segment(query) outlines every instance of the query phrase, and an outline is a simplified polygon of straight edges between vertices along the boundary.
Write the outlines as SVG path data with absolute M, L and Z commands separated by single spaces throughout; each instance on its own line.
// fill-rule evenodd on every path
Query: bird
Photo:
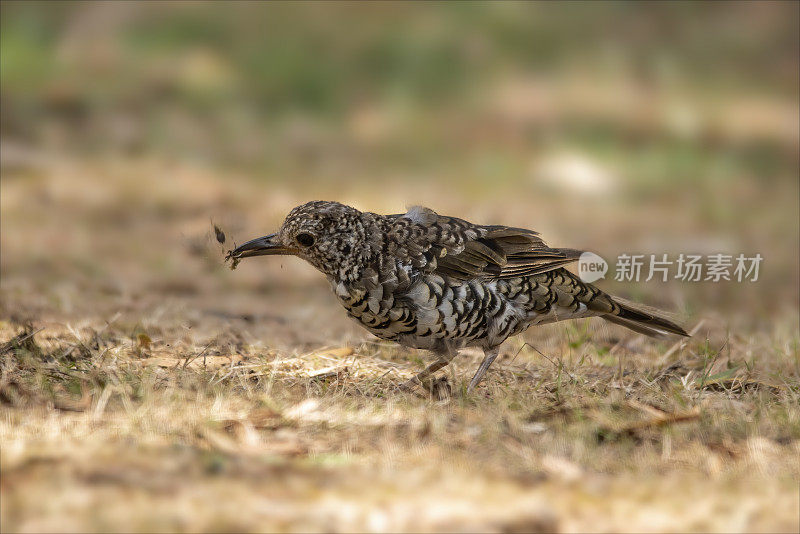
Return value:
M 485 355 L 467 388 L 468 394 L 477 387 L 498 355 L 501 343 L 531 326 L 578 318 L 599 317 L 649 336 L 690 335 L 663 311 L 610 295 L 572 273 L 564 267 L 580 258 L 580 250 L 549 247 L 536 231 L 511 226 L 475 224 L 456 217 L 441 215 L 426 207 L 413 206 L 404 214 L 379 215 L 332 201 L 310 201 L 291 210 L 277 232 L 248 241 L 228 252 L 225 259 L 233 261 L 232 269 L 241 259 L 265 255 L 292 255 L 305 260 L 327 277 L 332 290 L 349 315 L 379 338 L 411 348 L 431 351 L 436 358 L 423 370 L 399 387 L 407 391 L 424 384 L 430 376 L 450 363 L 463 347 L 479 347 Z

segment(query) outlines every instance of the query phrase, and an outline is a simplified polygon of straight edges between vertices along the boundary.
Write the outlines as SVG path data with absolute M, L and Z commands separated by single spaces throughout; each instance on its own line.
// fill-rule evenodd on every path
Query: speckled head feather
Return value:
M 374 252 L 369 242 L 368 230 L 371 220 L 358 210 L 337 202 L 323 201 L 312 201 L 295 208 L 289 213 L 277 234 L 278 239 L 284 246 L 293 250 L 296 255 L 304 259 L 329 277 L 351 280 L 356 279 Z

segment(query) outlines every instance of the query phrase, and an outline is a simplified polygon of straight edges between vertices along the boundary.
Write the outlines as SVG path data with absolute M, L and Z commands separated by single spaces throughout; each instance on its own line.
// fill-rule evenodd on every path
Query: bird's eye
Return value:
M 308 233 L 300 233 L 296 235 L 296 240 L 302 247 L 309 247 L 313 245 L 315 240 L 314 236 Z

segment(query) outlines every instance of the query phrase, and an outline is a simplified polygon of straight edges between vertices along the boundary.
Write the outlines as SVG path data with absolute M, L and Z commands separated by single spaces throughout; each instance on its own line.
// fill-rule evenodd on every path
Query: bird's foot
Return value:
M 447 378 L 443 376 L 439 378 L 430 378 L 421 381 L 415 377 L 401 384 L 398 389 L 404 392 L 416 392 L 417 386 L 421 386 L 423 390 L 427 392 L 433 400 L 443 400 L 452 397 L 452 388 Z
M 408 380 L 397 386 L 397 390 L 404 392 L 413 392 L 418 385 L 422 385 L 420 381 L 415 377 Z

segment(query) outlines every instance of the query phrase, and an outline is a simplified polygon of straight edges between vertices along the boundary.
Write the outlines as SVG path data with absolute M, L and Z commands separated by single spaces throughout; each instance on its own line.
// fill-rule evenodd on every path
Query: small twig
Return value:
M 627 404 L 633 408 L 644 412 L 654 417 L 663 417 L 669 415 L 669 413 L 654 406 L 640 402 L 634 399 L 627 399 Z
M 530 343 L 525 342 L 520 348 L 517 352 L 518 355 L 526 345 L 530 347 L 547 360 L 555 367 L 560 371 L 562 370 L 567 373 L 571 380 L 575 380 L 575 377 L 564 367 L 563 362 L 559 359 L 558 365 L 551 359 Z
M 19 345 L 45 329 L 44 327 L 29 333 L 22 337 L 13 338 L 4 344 L 0 350 L 0 353 L 6 351 L 11 348 L 14 344 Z
M 726 339 L 722 346 L 717 350 L 712 361 L 710 365 L 705 365 L 704 367 L 700 385 L 698 389 L 698 396 L 705 386 L 705 382 L 710 375 L 711 371 L 719 356 L 721 352 L 727 344 L 728 340 Z
M 203 366 L 205 371 L 206 365 L 205 353 L 209 346 L 217 340 L 215 338 L 207 344 L 202 350 L 202 351 L 195 356 L 186 358 L 184 363 L 181 369 L 185 369 L 188 365 L 190 363 L 202 355 L 203 357 Z
M 213 386 L 221 382 L 226 379 L 234 373 L 235 369 L 230 369 L 229 372 L 222 376 L 218 379 L 213 382 L 210 382 L 210 385 Z
M 367 388 L 372 388 L 372 386 L 387 375 L 393 372 L 396 372 L 396 369 L 393 368 L 386 371 L 382 374 L 369 382 Z
M 647 420 L 632 423 L 625 426 L 616 432 L 621 434 L 625 433 L 629 434 L 641 430 L 652 427 L 659 427 L 675 423 L 695 420 L 700 417 L 700 411 L 697 406 L 691 410 L 685 412 L 675 413 L 664 413 Z
M 690 338 L 682 338 L 672 345 L 661 357 L 658 362 L 658 366 L 662 365 L 665 360 L 669 358 L 673 353 L 687 344 Z M 695 327 L 689 332 L 689 336 L 691 337 L 695 335 L 705 323 L 705 319 L 701 319 Z

